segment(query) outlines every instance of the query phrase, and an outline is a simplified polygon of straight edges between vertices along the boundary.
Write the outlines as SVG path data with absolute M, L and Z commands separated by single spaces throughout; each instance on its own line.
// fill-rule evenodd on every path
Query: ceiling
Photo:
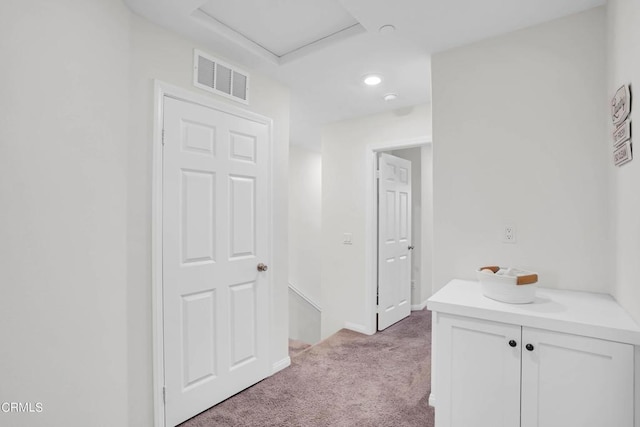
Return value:
M 605 0 L 325 0 L 124 0 L 131 9 L 155 23 L 194 39 L 211 49 L 212 53 L 268 75 L 291 88 L 291 142 L 317 147 L 319 142 L 319 126 L 330 122 L 430 102 L 430 54 L 565 16 L 604 4 Z M 362 84 L 362 77 L 370 72 L 383 76 L 383 82 L 374 88 Z M 397 100 L 385 102 L 383 96 L 390 93 L 397 94 Z M 393 25 L 395 31 L 379 31 L 384 25 Z

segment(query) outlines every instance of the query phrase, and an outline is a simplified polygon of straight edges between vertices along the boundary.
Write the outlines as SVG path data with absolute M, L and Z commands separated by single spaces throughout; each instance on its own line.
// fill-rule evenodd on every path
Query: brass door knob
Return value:
M 268 270 L 268 266 L 263 263 L 259 263 L 257 266 L 257 270 L 261 272 L 266 271 Z

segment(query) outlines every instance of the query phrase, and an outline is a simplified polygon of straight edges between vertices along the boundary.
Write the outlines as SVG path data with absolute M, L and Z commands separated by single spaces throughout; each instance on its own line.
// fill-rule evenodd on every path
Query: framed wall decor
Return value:
M 628 116 L 630 112 L 631 106 L 631 96 L 630 87 L 627 83 L 618 89 L 615 94 L 611 101 L 611 109 L 612 119 L 614 126 L 618 127 Z
M 623 142 L 627 141 L 631 139 L 631 120 L 624 120 L 622 124 L 615 129 L 612 135 L 613 137 L 613 146 L 617 146 Z
M 632 156 L 631 145 L 630 141 L 626 141 L 614 150 L 614 163 L 616 166 L 620 166 L 632 160 Z

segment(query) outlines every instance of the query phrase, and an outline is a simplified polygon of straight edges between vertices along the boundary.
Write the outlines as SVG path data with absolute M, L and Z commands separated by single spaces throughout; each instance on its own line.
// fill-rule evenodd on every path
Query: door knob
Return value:
M 257 270 L 261 272 L 266 271 L 268 270 L 268 266 L 263 263 L 259 263 L 257 266 Z
M 514 340 L 510 340 L 508 344 L 510 345 L 508 346 L 515 347 L 517 346 L 517 342 Z
M 413 250 L 414 248 L 414 246 L 412 245 L 410 246 L 408 246 L 408 250 Z
M 526 344 L 525 348 L 529 351 L 533 351 L 534 350 L 534 346 L 531 344 Z

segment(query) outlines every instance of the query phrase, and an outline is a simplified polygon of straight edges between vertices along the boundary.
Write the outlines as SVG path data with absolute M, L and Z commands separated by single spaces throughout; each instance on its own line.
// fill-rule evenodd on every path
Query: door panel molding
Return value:
M 164 114 L 163 102 L 166 97 L 216 110 L 244 120 L 267 126 L 268 152 L 266 201 L 262 199 L 255 202 L 266 203 L 268 228 L 263 231 L 268 242 L 267 257 L 259 261 L 271 265 L 273 249 L 273 161 L 273 120 L 253 112 L 190 91 L 158 80 L 154 80 L 152 167 L 151 198 L 151 228 L 152 332 L 154 427 L 165 427 L 164 378 L 164 346 L 162 276 L 163 278 L 163 253 L 162 249 L 163 229 L 163 127 Z M 196 123 L 184 123 L 183 131 L 189 133 L 189 150 L 199 155 L 216 156 L 218 142 L 211 138 L 207 130 Z M 234 148 L 235 161 L 251 163 L 256 159 L 250 143 L 243 135 L 236 135 L 237 147 Z M 270 303 L 268 309 L 268 319 L 272 319 Z M 266 351 L 270 367 L 269 347 Z M 216 257 L 216 249 L 214 245 L 212 256 Z M 273 286 L 269 285 L 269 296 Z M 270 335 L 270 324 L 266 329 Z
M 379 173 L 378 192 L 379 214 L 378 233 L 378 310 L 377 329 L 381 331 L 402 319 L 410 315 L 411 287 L 411 264 L 409 259 L 411 240 L 411 181 L 410 177 L 411 161 L 386 153 L 380 153 L 378 167 Z

